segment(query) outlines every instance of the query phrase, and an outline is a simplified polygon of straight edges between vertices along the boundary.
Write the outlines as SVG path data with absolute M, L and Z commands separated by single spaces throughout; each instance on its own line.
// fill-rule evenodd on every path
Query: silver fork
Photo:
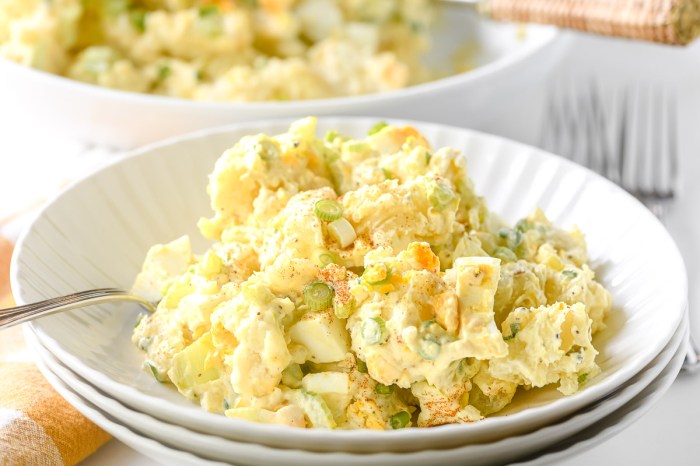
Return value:
M 589 83 L 583 90 L 572 83 L 564 83 L 554 88 L 548 101 L 540 145 L 551 152 L 562 155 L 606 177 L 636 197 L 663 222 L 677 194 L 678 180 L 677 112 L 675 98 L 668 89 L 637 86 L 629 89 L 613 100 L 604 100 L 595 83 Z M 700 369 L 700 349 L 691 335 L 683 368 L 689 371 Z
M 21 323 L 36 319 L 51 314 L 97 304 L 116 301 L 128 301 L 135 302 L 151 313 L 155 311 L 155 304 L 121 289 L 113 288 L 103 288 L 84 291 L 25 305 L 3 309 L 0 309 L 0 330 Z

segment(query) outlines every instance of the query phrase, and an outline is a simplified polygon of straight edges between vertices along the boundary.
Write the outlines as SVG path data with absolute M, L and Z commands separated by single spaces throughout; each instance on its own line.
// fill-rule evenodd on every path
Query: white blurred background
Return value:
M 692 331 L 700 337 L 700 41 L 684 49 L 600 38 L 569 33 L 568 47 L 553 76 L 543 76 L 536 86 L 522 86 L 515 94 L 493 101 L 494 112 L 481 124 L 479 129 L 536 145 L 540 138 L 543 111 L 547 93 L 557 76 L 578 77 L 583 81 L 595 78 L 603 89 L 620 88 L 634 82 L 667 84 L 676 90 L 678 99 L 682 186 L 679 198 L 669 216 L 667 226 L 684 256 L 689 275 Z M 48 128 L 32 126 L 21 115 L 21 109 L 9 108 L 0 102 L 0 228 L 0 234 L 14 240 L 37 207 L 77 174 L 91 170 L 116 157 L 107 150 L 97 147 L 85 147 Z M 654 409 L 634 425 L 597 448 L 567 461 L 566 465 L 615 464 L 655 465 L 660 464 L 698 465 L 694 440 L 700 430 L 700 373 L 695 377 L 683 373 Z M 115 464 L 149 464 L 147 460 L 138 458 L 113 441 L 85 463 L 91 465 Z M 459 127 L 463 117 L 459 108 L 445 108 L 445 120 Z M 639 254 L 654 254 L 653 244 Z

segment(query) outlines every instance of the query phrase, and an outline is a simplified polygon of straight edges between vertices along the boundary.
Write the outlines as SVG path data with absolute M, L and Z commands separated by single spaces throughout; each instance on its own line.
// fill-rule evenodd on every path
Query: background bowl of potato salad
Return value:
M 556 28 L 494 23 L 481 19 L 468 9 L 438 9 L 432 0 L 387 1 L 351 0 L 182 1 L 164 0 L 106 0 L 101 2 L 13 0 L 0 4 L 0 97 L 22 111 L 13 119 L 40 121 L 78 140 L 125 149 L 197 129 L 253 119 L 332 114 L 366 114 L 447 122 L 445 108 L 460 109 L 453 123 L 475 127 L 489 119 L 492 99 L 511 99 L 534 79 L 543 79 L 563 46 Z
M 45 208 L 18 243 L 11 282 L 20 304 L 78 290 L 106 286 L 131 287 L 161 303 L 156 315 L 140 320 L 138 307 L 108 305 L 49 317 L 31 324 L 42 344 L 85 380 L 119 402 L 167 422 L 226 438 L 287 448 L 357 452 L 408 451 L 459 446 L 529 432 L 599 400 L 623 385 L 656 357 L 670 341 L 688 304 L 685 269 L 677 248 L 662 225 L 640 203 L 612 183 L 583 168 L 537 149 L 479 132 L 426 123 L 331 117 L 244 124 L 204 131 L 144 148 L 72 185 Z

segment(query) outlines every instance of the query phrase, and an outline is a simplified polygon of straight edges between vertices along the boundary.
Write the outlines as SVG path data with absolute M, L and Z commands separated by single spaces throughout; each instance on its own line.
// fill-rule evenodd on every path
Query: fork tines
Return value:
M 654 204 L 674 198 L 677 189 L 678 171 L 678 161 L 676 103 L 675 97 L 668 87 L 645 85 L 635 85 L 614 93 L 603 92 L 594 81 L 580 86 L 570 80 L 554 86 L 548 100 L 541 142 L 542 147 L 587 167 L 618 184 L 650 207 Z

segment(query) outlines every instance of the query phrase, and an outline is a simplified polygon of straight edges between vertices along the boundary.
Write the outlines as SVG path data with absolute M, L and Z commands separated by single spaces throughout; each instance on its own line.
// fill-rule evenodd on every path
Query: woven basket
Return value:
M 676 45 L 685 45 L 700 35 L 700 0 L 487 0 L 481 5 L 485 13 L 494 19 L 511 21 L 544 23 L 572 29 L 612 36 L 643 40 Z

